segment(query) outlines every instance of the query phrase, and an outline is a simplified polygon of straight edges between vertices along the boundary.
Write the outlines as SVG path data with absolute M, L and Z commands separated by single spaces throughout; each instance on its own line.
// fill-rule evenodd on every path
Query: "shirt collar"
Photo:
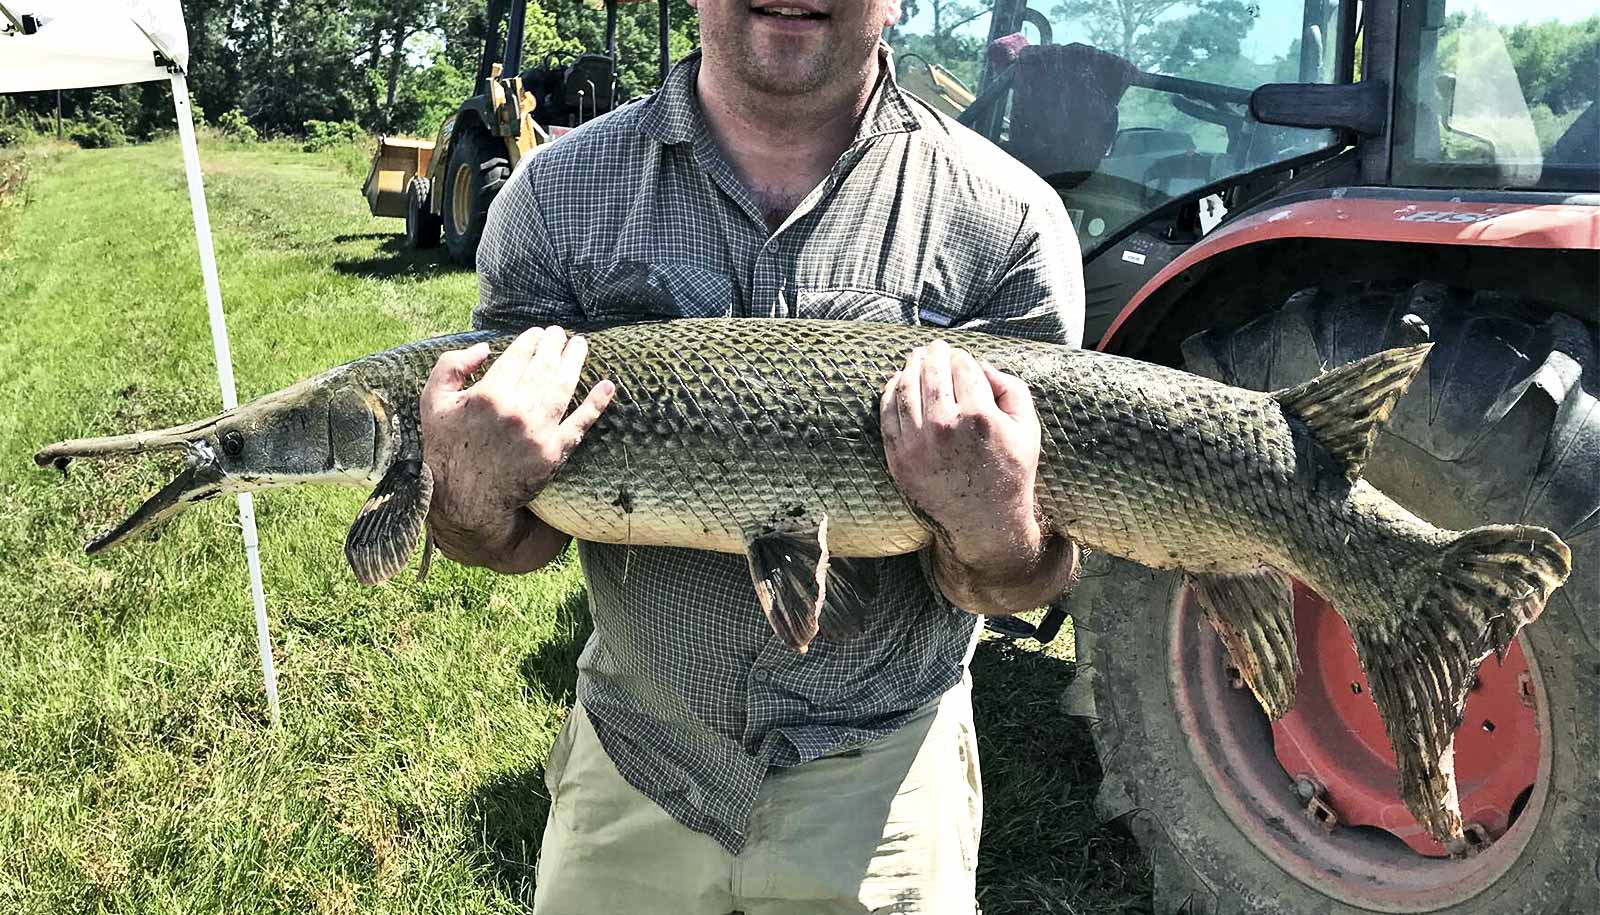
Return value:
M 645 103 L 648 107 L 640 122 L 640 130 L 665 145 L 693 143 L 704 126 L 696 86 L 702 51 L 696 49 L 672 68 L 663 84 Z M 867 109 L 852 145 L 874 137 L 917 130 L 921 125 L 894 74 L 892 51 L 886 43 L 879 43 L 881 81 L 869 99 Z

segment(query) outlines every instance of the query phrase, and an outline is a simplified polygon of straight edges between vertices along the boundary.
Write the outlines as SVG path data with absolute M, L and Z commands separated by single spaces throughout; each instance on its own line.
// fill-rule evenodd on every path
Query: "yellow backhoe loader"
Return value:
M 374 216 L 404 218 L 407 244 L 417 248 L 435 247 L 442 238 L 453 263 L 472 267 L 490 204 L 518 161 L 573 127 L 609 111 L 619 103 L 616 64 L 617 7 L 642 0 L 606 0 L 606 52 L 581 54 L 566 64 L 550 58 L 538 67 L 521 68 L 526 0 L 491 0 L 488 11 L 490 26 L 477 73 L 474 95 L 443 121 L 434 139 L 382 136 L 361 190 Z M 668 69 L 668 6 L 659 4 L 659 52 L 662 77 Z M 498 41 L 500 22 L 507 21 L 503 54 Z

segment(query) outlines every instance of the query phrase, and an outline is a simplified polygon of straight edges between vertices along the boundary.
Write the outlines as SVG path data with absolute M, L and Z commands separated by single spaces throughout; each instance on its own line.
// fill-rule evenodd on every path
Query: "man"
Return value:
M 1033 494 L 1041 434 L 1026 384 L 940 342 L 914 352 L 883 390 L 881 417 L 889 468 L 907 495 L 941 530 L 931 554 L 875 562 L 876 587 L 862 637 L 817 641 L 805 656 L 786 650 L 767 627 L 742 556 L 579 543 L 596 629 L 579 662 L 578 701 L 545 767 L 552 805 L 539 864 L 535 911 L 542 913 L 972 912 L 981 802 L 967 668 L 981 613 L 1012 613 L 1045 603 L 1070 584 L 1077 548 L 1039 523 Z M 421 420 L 436 484 L 430 520 L 439 549 L 456 560 L 518 574 L 544 566 L 568 543 L 524 508 L 615 395 L 604 380 L 566 417 L 586 344 L 551 325 L 637 316 L 793 316 L 962 326 L 1078 344 L 1083 303 L 1076 242 L 1057 196 L 1030 172 L 897 89 L 880 32 L 899 18 L 898 0 L 699 0 L 702 50 L 679 64 L 656 95 L 584 126 L 524 163 L 496 199 L 480 250 L 478 327 L 526 331 L 475 384 L 483 346 L 443 357 L 424 391 Z

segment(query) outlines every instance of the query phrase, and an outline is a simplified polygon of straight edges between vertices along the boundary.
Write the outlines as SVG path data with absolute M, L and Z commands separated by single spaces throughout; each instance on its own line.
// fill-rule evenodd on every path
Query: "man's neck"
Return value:
M 763 208 L 769 227 L 775 228 L 827 174 L 855 136 L 882 69 L 876 55 L 860 79 L 799 98 L 776 98 L 755 91 L 733 79 L 722 79 L 702 66 L 696 83 L 701 110 L 714 139 L 742 181 Z

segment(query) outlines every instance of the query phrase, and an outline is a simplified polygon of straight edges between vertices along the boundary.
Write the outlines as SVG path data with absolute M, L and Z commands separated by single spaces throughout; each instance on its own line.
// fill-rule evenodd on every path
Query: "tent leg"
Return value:
M 186 80 L 182 74 L 174 74 L 171 79 L 177 123 L 181 141 L 205 290 L 223 408 L 230 409 L 238 405 L 217 271 Z M 240 493 L 237 498 L 255 616 L 258 645 L 270 718 L 274 728 L 280 724 L 278 691 L 259 560 L 259 546 L 251 493 Z

